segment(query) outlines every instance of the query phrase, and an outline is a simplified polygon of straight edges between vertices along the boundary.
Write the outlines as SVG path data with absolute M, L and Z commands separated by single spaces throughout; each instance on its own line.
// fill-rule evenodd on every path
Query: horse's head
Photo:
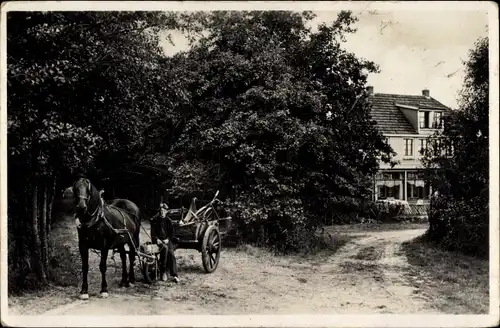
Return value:
M 73 188 L 72 186 L 74 196 L 75 206 L 77 214 L 88 214 L 88 204 L 92 194 L 92 186 L 89 180 L 85 178 L 80 178 L 73 184 Z

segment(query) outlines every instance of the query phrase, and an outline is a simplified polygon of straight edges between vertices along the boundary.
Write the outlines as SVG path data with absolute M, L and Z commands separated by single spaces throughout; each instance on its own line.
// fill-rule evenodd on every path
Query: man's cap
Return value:
M 161 203 L 159 207 L 161 211 L 161 209 L 169 210 L 168 209 L 168 205 L 165 203 Z

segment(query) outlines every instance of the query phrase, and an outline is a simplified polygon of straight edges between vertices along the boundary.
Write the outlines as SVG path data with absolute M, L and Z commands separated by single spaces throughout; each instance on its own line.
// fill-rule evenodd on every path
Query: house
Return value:
M 414 214 L 425 215 L 428 207 L 431 189 L 424 179 L 423 165 L 421 159 L 427 148 L 428 139 L 436 130 L 443 128 L 443 118 L 451 109 L 431 97 L 429 90 L 422 90 L 422 95 L 407 95 L 375 93 L 373 87 L 368 87 L 369 99 L 372 106 L 372 117 L 376 122 L 379 129 L 388 140 L 388 142 L 396 153 L 395 160 L 400 163 L 392 168 L 386 163 L 380 163 L 380 170 L 374 179 L 374 200 L 404 200 L 408 202 Z M 439 139 L 431 141 L 439 144 Z

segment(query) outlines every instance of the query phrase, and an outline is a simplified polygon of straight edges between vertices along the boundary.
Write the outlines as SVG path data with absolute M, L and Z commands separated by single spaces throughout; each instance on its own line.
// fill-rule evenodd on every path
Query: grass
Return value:
M 325 226 L 325 231 L 333 234 L 344 233 L 360 232 L 371 231 L 393 231 L 397 230 L 418 229 L 427 229 L 429 225 L 426 223 L 361 223 L 359 224 L 351 224 L 341 225 Z
M 51 250 L 48 272 L 50 276 L 50 284 L 41 288 L 28 288 L 23 292 L 18 292 L 8 299 L 9 307 L 13 306 L 18 309 L 30 309 L 28 313 L 19 313 L 24 314 L 34 315 L 42 313 L 54 307 L 59 306 L 74 301 L 74 297 L 68 295 L 65 291 L 64 287 L 72 287 L 79 286 L 80 282 L 80 275 L 81 263 L 79 255 L 74 249 L 75 248 L 74 241 L 76 230 L 71 219 L 62 217 L 54 223 L 51 231 L 49 240 L 50 242 L 49 246 Z M 39 301 L 43 296 L 44 302 Z
M 49 272 L 55 284 L 63 286 L 75 286 L 80 284 L 81 260 L 75 242 L 77 232 L 73 221 L 69 218 L 62 218 L 53 225 L 50 238 L 50 244 L 52 252 L 49 264 Z
M 50 285 L 34 291 L 19 293 L 14 297 L 8 297 L 8 304 L 9 308 L 15 308 L 17 313 L 13 314 L 22 315 L 36 315 L 41 314 L 51 309 L 74 301 L 75 298 L 67 294 L 62 287 Z M 43 298 L 43 302 L 39 301 Z
M 423 236 L 403 244 L 402 249 L 412 267 L 408 276 L 413 286 L 419 289 L 420 293 L 428 297 L 438 309 L 450 314 L 483 314 L 489 312 L 489 261 L 466 256 L 459 253 L 442 250 L 426 242 Z
M 287 263 L 300 263 L 315 266 L 323 264 L 341 248 L 350 241 L 361 237 L 361 236 L 342 234 L 336 234 L 329 237 L 328 235 L 318 236 L 320 241 L 317 246 L 307 251 L 303 251 L 298 253 L 293 253 L 285 255 L 277 255 L 268 249 L 247 244 L 242 244 L 230 250 L 233 252 L 238 253 L 244 253 L 253 257 L 265 259 L 265 261 L 276 264 L 279 262 L 284 261 Z
M 384 249 L 384 243 L 380 244 L 379 244 L 375 247 L 376 246 L 371 246 L 363 248 L 360 249 L 360 250 L 353 258 L 357 260 L 372 261 L 376 261 L 380 259 L 382 257 Z
M 304 257 L 311 256 L 330 256 L 334 254 L 343 246 L 353 239 L 359 236 L 352 236 L 344 234 L 326 234 L 321 236 L 316 236 L 316 239 L 313 245 L 309 248 L 297 253 L 292 253 L 287 256 L 300 256 Z M 233 248 L 238 252 L 243 252 L 256 257 L 269 256 L 274 256 L 271 251 L 265 248 L 249 244 L 240 244 Z

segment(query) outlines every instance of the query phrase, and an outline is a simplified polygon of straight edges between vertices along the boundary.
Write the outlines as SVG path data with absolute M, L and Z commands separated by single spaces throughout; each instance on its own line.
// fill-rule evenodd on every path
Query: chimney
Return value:
M 373 95 L 374 93 L 374 87 L 372 86 L 367 86 L 367 91 L 369 95 Z
M 428 98 L 430 98 L 430 93 L 428 89 L 424 89 L 423 91 L 422 89 L 422 95 Z

